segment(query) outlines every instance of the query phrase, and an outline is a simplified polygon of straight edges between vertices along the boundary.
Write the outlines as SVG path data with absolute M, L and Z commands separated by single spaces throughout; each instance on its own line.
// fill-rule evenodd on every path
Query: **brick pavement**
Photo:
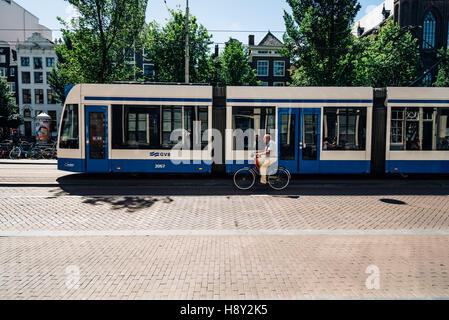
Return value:
M 273 196 L 269 195 L 225 196 L 71 196 L 57 188 L 0 188 L 0 232 L 41 231 L 44 236 L 0 236 L 0 298 L 7 299 L 278 299 L 304 298 L 449 298 L 449 197 L 430 195 L 361 195 Z M 365 282 L 368 276 L 366 267 L 376 265 L 380 272 L 380 289 L 367 289 Z M 111 236 L 48 236 L 61 231 L 102 231 Z M 139 236 L 112 236 L 113 231 L 132 231 L 137 230 L 161 231 L 161 235 Z M 321 230 L 322 234 L 286 234 L 296 230 Z M 222 234 L 226 231 L 253 231 L 250 235 Z M 359 231 L 358 235 L 335 234 L 336 230 Z M 79 270 L 80 282 L 73 281 L 73 270 Z M 397 231 L 417 231 L 412 235 L 396 235 Z M 199 234 L 185 235 L 182 230 L 200 231 Z M 367 232 L 375 230 L 384 232 L 377 235 Z M 280 234 L 266 235 L 267 231 L 276 231 Z
M 323 230 L 386 230 L 390 229 L 425 230 L 449 230 L 449 196 L 420 196 L 416 195 L 400 196 L 277 196 L 263 195 L 241 196 L 132 196 L 128 197 L 116 196 L 17 196 L 4 195 L 0 188 L 0 231 L 60 230 L 66 231 L 107 230 Z
M 235 236 L 159 236 L 155 237 L 7 238 L 0 239 L 0 258 L 2 262 L 0 276 L 0 297 L 4 299 L 223 299 L 358 298 L 410 298 L 449 297 L 449 236 Z M 380 289 L 367 289 L 365 283 L 368 276 L 365 269 L 372 264 L 379 268 Z M 79 268 L 79 280 L 72 280 L 73 268 Z

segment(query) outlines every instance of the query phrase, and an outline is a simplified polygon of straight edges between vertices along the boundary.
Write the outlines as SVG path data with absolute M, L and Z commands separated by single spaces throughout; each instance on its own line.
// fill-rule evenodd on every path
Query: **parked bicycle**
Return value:
M 236 171 L 233 178 L 234 184 L 238 189 L 243 190 L 248 190 L 253 187 L 256 181 L 256 177 L 260 175 L 260 174 L 256 157 L 256 162 L 254 166 L 250 167 L 245 167 L 240 169 Z M 276 190 L 281 190 L 285 189 L 288 185 L 291 179 L 290 172 L 286 168 L 282 167 L 277 167 L 276 172 L 272 174 L 267 176 L 267 182 L 270 187 Z

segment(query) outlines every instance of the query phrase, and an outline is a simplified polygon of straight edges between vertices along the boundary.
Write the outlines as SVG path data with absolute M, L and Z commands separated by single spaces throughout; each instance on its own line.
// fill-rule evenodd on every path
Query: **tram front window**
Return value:
M 62 149 L 79 149 L 79 129 L 78 124 L 79 120 L 78 109 L 78 104 L 68 104 L 65 108 L 62 121 L 61 128 L 61 133 L 59 139 L 59 147 Z

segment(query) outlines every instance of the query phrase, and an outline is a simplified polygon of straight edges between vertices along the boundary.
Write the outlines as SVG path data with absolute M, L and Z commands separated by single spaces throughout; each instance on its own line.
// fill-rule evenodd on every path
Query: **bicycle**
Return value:
M 22 142 L 17 146 L 14 146 L 9 153 L 9 158 L 15 160 L 22 158 L 26 158 L 41 159 L 41 153 L 39 147 L 33 145 L 28 143 Z
M 258 167 L 257 158 L 256 159 L 256 164 L 252 167 L 247 167 L 241 168 L 235 172 L 233 178 L 234 184 L 238 189 L 243 190 L 248 190 L 253 187 L 256 181 L 256 177 L 260 174 Z M 273 189 L 277 190 L 281 190 L 285 189 L 288 185 L 291 179 L 290 172 L 286 168 L 282 167 L 278 167 L 275 174 L 267 175 L 267 182 L 269 186 Z

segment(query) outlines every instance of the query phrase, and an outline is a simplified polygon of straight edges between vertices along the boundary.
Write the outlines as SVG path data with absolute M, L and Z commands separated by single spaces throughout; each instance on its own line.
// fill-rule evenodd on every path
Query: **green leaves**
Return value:
M 149 24 L 146 29 L 145 36 L 144 45 L 151 56 L 156 70 L 156 81 L 169 82 L 185 82 L 185 31 L 186 27 L 185 22 L 186 18 L 184 13 L 178 10 L 170 10 L 171 16 L 165 26 L 160 26 L 154 22 Z M 213 61 L 210 55 L 209 45 L 212 45 L 211 36 L 203 25 L 199 24 L 194 16 L 189 16 L 189 23 L 190 68 L 190 82 L 197 83 L 202 83 L 209 82 L 212 76 L 213 68 Z
M 0 127 L 15 127 L 18 125 L 16 116 L 18 112 L 18 107 L 15 100 L 14 95 L 10 92 L 10 88 L 5 78 L 0 77 Z
M 284 37 L 284 47 L 283 54 L 295 61 L 296 70 L 292 77 L 294 85 L 307 86 L 335 86 L 350 85 L 352 80 L 351 76 L 353 71 L 351 55 L 351 47 L 354 39 L 350 31 L 351 26 L 360 6 L 356 0 L 286 0 L 292 10 L 292 15 L 284 11 L 284 18 L 287 33 Z
M 416 40 L 409 31 L 402 29 L 391 20 L 382 27 L 377 35 L 370 36 L 364 39 L 357 40 L 356 44 L 359 53 L 354 60 L 355 70 L 355 74 L 354 85 L 378 87 L 395 86 L 407 86 L 417 78 L 422 67 L 418 44 Z
M 438 57 L 441 61 L 439 65 L 439 68 L 436 81 L 433 85 L 436 87 L 449 87 L 449 54 L 448 50 L 440 49 L 438 53 Z
M 219 85 L 227 86 L 257 85 L 256 72 L 249 64 L 249 55 L 247 50 L 238 40 L 230 38 L 222 54 L 219 58 Z
M 58 18 L 63 26 L 62 31 L 64 43 L 56 47 L 59 63 L 58 69 L 53 75 L 53 85 L 59 85 L 59 87 L 52 87 L 56 92 L 61 91 L 61 83 L 69 84 L 74 83 L 109 83 L 113 81 L 126 80 L 133 76 L 136 70 L 134 66 L 125 63 L 125 54 L 135 46 L 141 39 L 145 21 L 145 13 L 148 0 L 66 0 L 78 10 L 80 14 L 78 19 L 74 19 L 68 23 Z

